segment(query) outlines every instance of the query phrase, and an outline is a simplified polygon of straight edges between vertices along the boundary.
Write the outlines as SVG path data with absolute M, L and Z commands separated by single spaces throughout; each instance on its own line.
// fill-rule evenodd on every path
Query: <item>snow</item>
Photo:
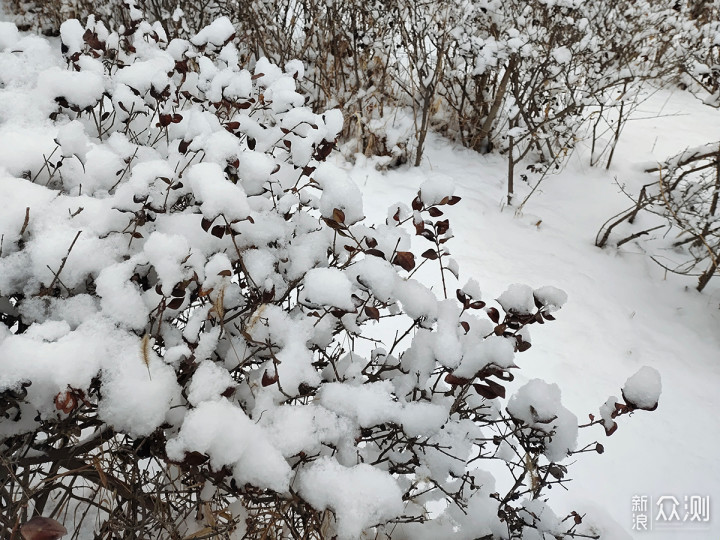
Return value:
M 403 430 L 411 437 L 422 435 L 431 435 L 439 431 L 447 417 L 447 409 L 440 405 L 424 403 L 413 403 L 403 404 L 394 400 L 391 394 L 392 386 L 388 381 L 352 387 L 339 383 L 330 383 L 323 385 L 319 397 L 319 403 L 324 407 L 355 422 L 361 427 L 370 427 L 387 422 L 394 422 L 403 426 Z
M 453 180 L 448 176 L 437 173 L 433 173 L 430 177 L 421 184 L 419 189 L 420 193 L 420 198 L 426 207 L 440 203 L 444 198 L 453 196 L 455 189 L 455 185 Z
M 201 362 L 194 374 L 188 390 L 188 402 L 193 405 L 196 406 L 203 402 L 213 400 L 219 400 L 222 394 L 236 386 L 235 382 L 227 371 L 211 361 L 207 360 Z
M 17 28 L 14 24 L 10 22 L 0 21 L 0 50 L 2 50 L 12 46 L 18 41 L 19 37 L 19 33 Z
M 83 51 L 85 44 L 83 37 L 85 30 L 79 20 L 75 19 L 71 19 L 63 22 L 60 26 L 60 37 L 62 42 L 67 48 L 68 56 Z
M 392 476 L 365 463 L 348 468 L 341 465 L 332 458 L 320 458 L 303 471 L 298 479 L 299 492 L 317 509 L 333 509 L 336 513 L 338 525 L 338 537 L 342 540 L 349 540 L 360 537 L 363 529 L 378 523 L 382 523 L 402 513 L 404 506 L 400 489 Z
M 500 295 L 497 300 L 506 312 L 523 315 L 531 313 L 535 310 L 532 288 L 527 285 L 521 284 L 514 284 L 509 286 L 507 290 Z
M 200 46 L 210 44 L 219 47 L 226 43 L 235 32 L 235 28 L 229 18 L 225 17 L 220 17 L 204 28 L 194 37 L 191 40 L 194 45 Z
M 622 392 L 623 397 L 627 403 L 641 409 L 653 410 L 658 404 L 662 387 L 660 374 L 657 369 L 647 366 L 643 366 L 639 371 L 627 379 L 623 387 Z
M 553 50 L 552 53 L 553 58 L 559 63 L 566 64 L 570 62 L 572 58 L 572 53 L 566 46 L 562 46 Z
M 525 426 L 547 433 L 552 433 L 552 436 L 546 444 L 544 453 L 550 461 L 556 462 L 561 461 L 572 451 L 576 449 L 578 433 L 577 417 L 562 405 L 560 388 L 555 384 L 549 384 L 539 379 L 534 379 L 521 386 L 510 399 L 507 406 L 508 413 L 514 418 L 522 421 Z
M 246 219 L 250 213 L 246 195 L 241 187 L 228 181 L 225 174 L 220 166 L 214 163 L 202 163 L 191 166 L 187 173 L 187 177 L 195 195 L 202 203 L 202 211 L 206 218 L 215 219 L 221 214 L 229 221 Z
M 351 296 L 352 292 L 352 286 L 347 276 L 339 270 L 328 268 L 316 268 L 308 271 L 305 277 L 304 284 L 304 289 L 302 295 L 303 301 L 311 305 L 326 305 L 350 311 L 355 309 Z
M 533 291 L 534 298 L 544 307 L 551 311 L 559 309 L 567 302 L 568 297 L 566 292 L 553 286 L 543 286 Z
M 69 72 L 58 67 L 54 67 L 40 73 L 38 80 L 38 87 L 41 93 L 53 100 L 57 98 L 65 98 L 69 104 L 74 105 L 82 109 L 95 104 L 102 96 L 105 89 L 102 77 L 96 73 L 88 71 L 74 72 Z
M 260 487 L 273 489 L 279 492 L 286 492 L 290 484 L 291 469 L 279 451 L 271 444 L 269 436 L 263 428 L 256 425 L 242 410 L 223 397 L 220 400 L 204 401 L 187 414 L 178 435 L 167 443 L 167 453 L 169 458 L 178 461 L 183 461 L 186 452 L 194 451 L 208 454 L 213 467 L 219 469 L 226 465 L 231 466 L 235 480 L 241 485 L 249 482 Z M 236 426 L 234 430 L 228 431 L 226 425 Z

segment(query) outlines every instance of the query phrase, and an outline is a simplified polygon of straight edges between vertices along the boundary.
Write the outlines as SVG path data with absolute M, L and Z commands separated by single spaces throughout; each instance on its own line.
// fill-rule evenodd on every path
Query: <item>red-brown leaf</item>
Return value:
M 272 375 L 269 374 L 267 370 L 263 373 L 263 374 L 261 382 L 262 386 L 265 387 L 269 386 L 276 383 L 278 381 L 279 377 L 276 370 Z
M 411 271 L 415 266 L 415 261 L 414 254 L 411 252 L 399 251 L 401 252 L 397 252 L 392 262 L 392 263 L 401 267 L 407 271 Z
M 456 376 L 449 372 L 445 377 L 445 382 L 451 385 L 455 385 L 455 386 L 467 384 L 471 382 L 471 379 L 464 378 Z
M 380 313 L 378 309 L 372 306 L 366 306 L 364 309 L 365 313 L 368 317 L 377 321 L 379 321 L 380 315 Z

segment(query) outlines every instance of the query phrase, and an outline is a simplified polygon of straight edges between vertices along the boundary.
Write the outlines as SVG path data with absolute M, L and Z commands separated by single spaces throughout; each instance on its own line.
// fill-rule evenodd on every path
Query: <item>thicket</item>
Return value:
M 529 327 L 552 322 L 566 295 L 553 287 L 510 286 L 494 303 L 484 301 L 476 281 L 458 282 L 459 268 L 450 255 L 452 205 L 461 202 L 444 176 L 428 177 L 413 200 L 393 204 L 384 223 L 366 223 L 360 191 L 330 159 L 343 129 L 367 133 L 383 113 L 372 86 L 356 93 L 361 64 L 343 64 L 369 35 L 358 30 L 345 50 L 342 34 L 312 50 L 342 67 L 328 71 L 293 60 L 294 48 L 279 66 L 260 56 L 250 63 L 244 34 L 223 17 L 194 34 L 179 15 L 150 23 L 134 7 L 115 20 L 116 32 L 95 18 L 66 20 L 59 28 L 67 69 L 48 67 L 29 80 L 20 65 L 43 44 L 4 34 L 4 85 L 30 92 L 36 111 L 55 136 L 47 152 L 41 135 L 3 174 L 0 196 L 9 203 L 3 216 L 0 269 L 0 523 L 5 537 L 18 538 L 42 521 L 20 528 L 34 514 L 63 521 L 72 538 L 358 538 L 362 533 L 381 538 L 598 538 L 591 520 L 575 512 L 558 518 L 547 503 L 550 488 L 567 483 L 568 457 L 605 450 L 596 442 L 577 448 L 577 429 L 600 425 L 612 435 L 618 416 L 656 408 L 661 387 L 658 372 L 645 367 L 625 383 L 621 401 L 613 396 L 583 425 L 562 405 L 558 386 L 536 379 L 505 396 L 517 368 L 513 356 L 531 349 Z M 394 12 L 404 49 L 419 54 L 404 64 L 408 78 L 366 68 L 390 86 L 419 81 L 408 92 L 419 111 L 418 153 L 423 125 L 434 123 L 444 61 L 422 60 L 421 26 L 440 24 L 427 14 Z M 534 97 L 515 96 L 509 151 L 524 143 L 542 153 L 565 138 L 522 138 L 535 116 L 525 118 L 517 103 L 541 105 Z M 433 290 L 418 279 L 423 266 L 438 268 L 442 289 Z M 297 45 L 318 26 L 288 11 L 281 29 L 309 24 Z M 511 69 L 501 70 L 495 93 L 516 93 Z M 346 95 L 335 80 L 325 96 L 321 77 L 348 75 Z M 257 28 L 269 48 L 284 33 Z M 170 21 L 188 35 L 189 39 L 168 37 Z M 368 5 L 369 18 L 355 22 L 381 32 Z M 505 466 L 495 477 L 483 468 L 491 460 Z M 431 47 L 450 47 L 454 39 L 449 31 Z M 357 112 L 354 123 L 344 123 L 341 110 Z M 537 78 L 558 61 L 539 63 Z M 536 88 L 547 88 L 561 78 L 558 73 Z M 542 5 L 561 13 L 571 7 Z M 548 112 L 558 122 L 569 117 Z
M 346 152 L 385 157 L 386 166 L 404 162 L 420 163 L 428 130 L 440 131 L 481 152 L 496 150 L 508 155 L 509 201 L 513 193 L 514 167 L 522 161 L 527 168 L 521 175 L 542 175 L 560 166 L 581 138 L 591 137 L 592 163 L 609 165 L 622 128 L 643 87 L 648 83 L 684 80 L 701 86 L 717 98 L 717 47 L 713 42 L 717 27 L 717 3 L 692 0 L 623 0 L 619 2 L 458 0 L 448 2 L 393 0 L 386 2 L 341 2 L 278 0 L 137 0 L 132 4 L 161 24 L 168 38 L 189 36 L 202 28 L 215 16 L 226 15 L 236 25 L 242 66 L 251 68 L 262 56 L 279 65 L 296 58 L 304 62 L 308 71 L 300 89 L 313 110 L 340 107 L 346 119 L 342 135 Z M 65 18 L 98 15 L 114 28 L 128 24 L 125 2 L 114 0 L 99 6 L 85 0 L 57 0 L 39 3 L 8 0 L 11 8 L 25 24 L 55 34 Z

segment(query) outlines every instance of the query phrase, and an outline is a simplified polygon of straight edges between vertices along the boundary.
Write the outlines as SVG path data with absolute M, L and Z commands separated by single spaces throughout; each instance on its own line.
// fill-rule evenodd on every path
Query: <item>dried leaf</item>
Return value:
M 485 380 L 485 384 L 478 384 L 480 383 L 473 384 L 473 387 L 478 394 L 488 399 L 494 399 L 498 397 L 505 398 L 506 392 L 505 387 L 494 381 L 490 380 Z
M 181 298 L 174 298 L 167 304 L 167 308 L 172 310 L 176 310 L 180 308 L 185 300 L 184 296 Z
M 204 231 L 208 232 L 214 220 L 210 220 L 206 218 L 203 217 L 201 221 L 201 227 L 202 227 Z
M 366 306 L 364 309 L 365 314 L 370 318 L 379 321 L 380 317 L 380 313 L 378 309 L 374 307 L 370 306 Z
M 262 377 L 261 383 L 263 387 L 266 387 L 276 383 L 280 379 L 276 370 L 271 376 L 266 369 Z
M 401 252 L 397 252 L 392 262 L 392 263 L 401 267 L 408 272 L 412 270 L 415 266 L 415 261 L 414 254 L 411 252 L 399 251 Z
M 452 374 L 453 373 L 448 373 L 444 379 L 448 384 L 457 386 L 460 385 L 464 385 L 470 383 L 471 379 L 464 378 L 458 377 Z
M 344 212 L 340 209 L 335 208 L 336 209 L 333 209 L 332 217 L 333 215 L 333 220 L 337 222 L 337 223 L 344 224 L 345 220 L 345 216 Z
M 377 249 L 369 249 L 364 252 L 366 255 L 370 255 L 385 259 L 385 256 L 383 252 Z

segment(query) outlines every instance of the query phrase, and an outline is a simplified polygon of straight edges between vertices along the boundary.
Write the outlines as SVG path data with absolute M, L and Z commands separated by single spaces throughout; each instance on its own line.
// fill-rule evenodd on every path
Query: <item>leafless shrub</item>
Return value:
M 720 196 L 720 144 L 714 143 L 685 151 L 671 158 L 656 168 L 645 170 L 658 178 L 655 182 L 643 186 L 637 199 L 632 207 L 612 218 L 602 227 L 596 239 L 596 245 L 602 247 L 607 244 L 614 229 L 622 224 L 634 225 L 639 213 L 648 212 L 660 216 L 665 223 L 641 229 L 625 227 L 626 235 L 616 241 L 617 246 L 660 229 L 666 229 L 664 237 L 669 236 L 673 238 L 669 246 L 671 253 L 661 256 L 658 249 L 654 249 L 653 260 L 668 270 L 680 274 L 698 277 L 697 291 L 702 291 L 709 281 L 718 271 L 720 263 L 720 217 L 718 213 L 718 200 Z M 650 246 L 656 246 L 657 242 L 649 241 Z M 682 262 L 671 262 L 679 257 Z

